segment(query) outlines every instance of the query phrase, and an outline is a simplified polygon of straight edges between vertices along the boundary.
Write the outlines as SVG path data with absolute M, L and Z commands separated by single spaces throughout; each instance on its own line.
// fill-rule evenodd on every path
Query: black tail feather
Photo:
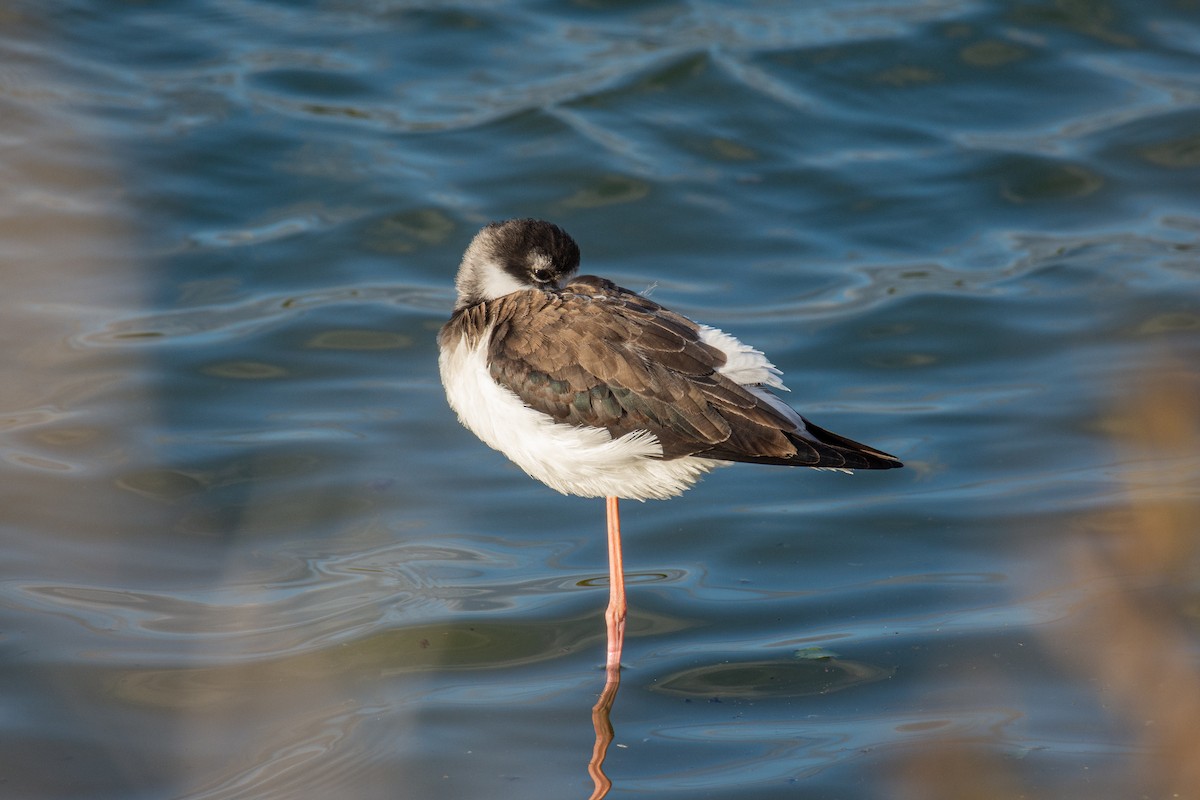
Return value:
M 889 469 L 903 467 L 902 463 L 894 456 L 824 429 L 804 418 L 807 432 L 817 440 L 818 445 L 797 434 L 790 436 L 798 445 L 805 445 L 818 451 L 822 462 L 813 466 L 849 469 Z

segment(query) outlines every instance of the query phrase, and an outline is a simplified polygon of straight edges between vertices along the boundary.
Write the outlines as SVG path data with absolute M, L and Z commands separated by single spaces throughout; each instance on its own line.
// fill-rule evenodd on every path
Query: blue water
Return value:
M 10 4 L 0 14 L 0 544 L 0 796 L 18 798 L 567 798 L 592 794 L 593 706 L 603 685 L 606 553 L 601 503 L 551 493 L 458 426 L 437 383 L 435 334 L 453 302 L 452 276 L 469 237 L 488 220 L 527 215 L 555 220 L 580 241 L 585 267 L 764 349 L 787 376 L 790 402 L 821 425 L 899 455 L 905 470 L 849 476 L 746 466 L 717 471 L 681 499 L 622 507 L 632 613 L 604 771 L 614 798 L 1067 798 L 1198 797 L 1200 545 L 1200 279 L 1200 17 L 1191 2 L 460 3 L 77 0 Z

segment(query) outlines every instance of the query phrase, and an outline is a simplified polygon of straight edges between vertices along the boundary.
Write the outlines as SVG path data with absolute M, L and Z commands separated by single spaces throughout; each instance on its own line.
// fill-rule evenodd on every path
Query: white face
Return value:
M 487 300 L 495 299 L 511 293 L 531 288 L 527 285 L 522 283 L 505 270 L 496 261 L 486 261 L 481 263 L 474 269 L 475 287 Z

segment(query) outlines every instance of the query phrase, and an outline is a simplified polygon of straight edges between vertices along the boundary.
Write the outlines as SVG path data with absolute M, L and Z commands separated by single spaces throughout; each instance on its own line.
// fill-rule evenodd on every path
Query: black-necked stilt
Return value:
M 551 222 L 520 218 L 485 226 L 466 249 L 456 280 L 457 296 L 454 312 L 439 334 L 441 376 L 449 402 L 463 424 L 484 442 L 503 453 L 534 478 L 565 494 L 606 498 L 610 568 L 610 602 L 605 616 L 608 630 L 607 668 L 611 677 L 619 668 L 626 610 L 617 499 L 668 498 L 682 493 L 707 471 L 728 462 L 745 462 L 842 470 L 902 467 L 895 457 L 814 426 L 770 391 L 784 388 L 779 370 L 761 353 L 720 330 L 694 322 L 612 282 L 593 276 L 572 277 L 579 265 L 579 248 L 569 235 Z

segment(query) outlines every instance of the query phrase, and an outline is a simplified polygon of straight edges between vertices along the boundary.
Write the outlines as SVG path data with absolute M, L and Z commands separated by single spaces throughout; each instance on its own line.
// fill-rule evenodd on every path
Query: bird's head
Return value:
M 554 291 L 579 268 L 580 254 L 577 244 L 565 231 L 550 222 L 526 218 L 490 223 L 478 233 L 465 251 L 456 280 L 458 296 L 455 308 L 459 309 L 519 291 L 536 289 Z

